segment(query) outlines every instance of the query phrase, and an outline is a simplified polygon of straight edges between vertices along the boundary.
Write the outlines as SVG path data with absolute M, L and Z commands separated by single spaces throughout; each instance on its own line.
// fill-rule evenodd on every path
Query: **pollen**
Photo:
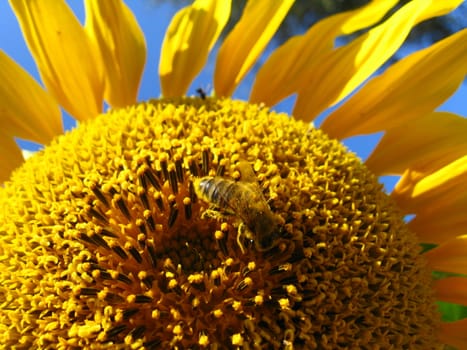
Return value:
M 430 277 L 415 237 L 407 228 L 403 218 L 382 187 L 357 157 L 319 130 L 259 105 L 207 97 L 152 101 L 113 111 L 83 123 L 27 160 L 0 192 L 0 348 L 65 348 L 133 348 L 144 349 L 241 347 L 277 349 L 394 348 L 436 348 L 438 320 L 430 287 Z M 193 181 L 206 175 L 229 180 L 228 184 L 251 181 L 273 214 L 277 228 L 261 227 L 261 220 L 246 221 L 249 202 L 235 192 L 235 204 L 219 201 L 221 208 L 197 197 Z M 273 244 L 259 250 L 255 234 L 242 235 L 243 252 L 236 241 L 241 228 L 255 223 L 267 236 L 261 238 Z M 238 167 L 247 161 L 253 175 L 246 177 Z

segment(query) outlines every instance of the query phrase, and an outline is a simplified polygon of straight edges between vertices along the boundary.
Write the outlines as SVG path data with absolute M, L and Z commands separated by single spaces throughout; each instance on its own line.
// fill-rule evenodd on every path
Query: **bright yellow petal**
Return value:
M 11 138 L 14 136 L 44 144 L 47 144 L 55 136 L 63 132 L 61 115 L 59 107 L 50 95 L 25 71 L 4 53 L 0 51 L 0 98 L 0 123 L 3 133 Z
M 437 43 L 426 49 L 419 51 L 396 63 L 383 74 L 369 82 L 346 103 L 328 117 L 322 124 L 321 128 L 332 137 L 340 139 L 359 134 L 366 134 L 388 129 L 406 123 L 410 120 L 431 112 L 451 95 L 463 81 L 467 70 L 467 30 L 463 30 Z
M 87 16 L 85 28 L 90 36 L 95 42 L 100 51 L 102 59 L 105 63 L 104 68 L 106 72 L 105 77 L 105 100 L 113 107 L 123 107 L 136 102 L 138 90 L 146 59 L 146 45 L 143 33 L 130 9 L 121 0 L 103 1 L 86 0 L 85 7 Z
M 448 344 L 457 348 L 458 349 L 467 349 L 467 331 L 466 333 L 467 325 L 467 319 L 463 319 L 458 321 L 449 323 L 445 322 L 441 323 L 440 327 L 441 327 L 439 339 L 445 344 Z
M 23 157 L 21 151 L 16 143 L 12 137 L 6 135 L 4 132 L 0 131 L 0 185 L 8 179 L 12 171 L 21 165 L 23 161 Z
M 448 204 L 457 199 L 465 195 L 467 180 L 467 155 L 466 155 L 433 172 L 428 174 L 412 170 L 407 170 L 396 185 L 391 195 L 401 209 L 406 213 L 416 213 L 437 204 L 445 202 Z
M 93 45 L 75 16 L 63 1 L 48 1 L 34 0 L 30 1 L 16 0 L 9 0 L 21 26 L 24 37 L 34 58 L 43 81 L 48 90 L 65 109 L 74 117 L 79 120 L 92 118 L 102 111 L 103 104 L 103 84 L 102 63 Z
M 467 278 L 463 277 L 450 277 L 435 281 L 434 289 L 438 300 L 467 306 Z
M 162 94 L 166 97 L 174 97 L 184 95 L 192 81 L 205 65 L 210 51 L 217 40 L 221 32 L 230 17 L 231 0 L 196 0 L 194 4 L 183 9 L 174 16 L 165 36 L 161 51 L 159 70 Z
M 261 102 L 271 106 L 295 92 L 306 82 L 310 80 L 315 65 L 319 65 L 320 59 L 324 54 L 330 52 L 333 48 L 336 37 L 343 34 L 349 34 L 378 22 L 387 11 L 394 6 L 397 0 L 390 0 L 386 1 L 375 1 L 357 10 L 337 14 L 320 21 L 309 29 L 306 34 L 293 37 L 280 47 L 274 51 L 258 72 L 250 96 L 250 101 L 254 103 Z
M 439 271 L 463 274 L 467 274 L 467 235 L 464 235 L 451 240 L 435 248 L 428 251 L 424 255 L 427 259 L 429 266 L 434 270 Z
M 351 43 L 338 49 L 322 58 L 322 63 L 315 70 L 311 76 L 311 80 L 307 82 L 306 87 L 299 91 L 293 114 L 297 117 L 310 122 L 323 110 L 337 103 L 353 91 L 378 69 L 403 43 L 412 27 L 423 18 L 439 15 L 441 9 L 425 0 L 415 0 L 407 4 L 386 21 Z M 346 122 L 350 119 L 346 108 L 346 114 L 338 112 L 339 120 L 335 117 L 322 124 L 326 131 L 331 128 L 331 124 L 338 124 L 342 122 L 342 116 L 345 116 Z M 362 114 L 350 109 L 354 114 L 359 116 Z M 366 94 L 364 99 L 368 104 L 368 98 Z M 450 4 L 461 0 L 446 2 Z M 353 119 L 350 123 L 356 123 Z M 381 99 L 377 95 L 377 100 Z
M 401 174 L 407 169 L 416 170 L 420 172 L 428 173 L 462 156 L 467 154 L 467 119 L 450 113 L 434 112 L 390 129 L 385 134 L 365 163 L 370 170 L 377 175 Z
M 255 0 L 248 2 L 238 23 L 226 39 L 219 50 L 215 69 L 214 84 L 214 88 L 216 96 L 230 96 L 236 87 L 256 61 L 276 31 L 292 5 L 294 1 L 292 0 L 275 1 L 267 0 Z
M 416 233 L 421 242 L 428 243 L 438 244 L 466 233 L 467 221 L 466 211 L 467 205 L 467 195 L 466 191 L 459 190 L 460 193 L 464 192 L 464 196 L 460 195 L 456 198 L 450 198 L 448 203 L 446 200 L 432 203 L 421 210 L 417 211 L 416 215 L 412 220 L 408 222 L 408 226 L 411 231 Z

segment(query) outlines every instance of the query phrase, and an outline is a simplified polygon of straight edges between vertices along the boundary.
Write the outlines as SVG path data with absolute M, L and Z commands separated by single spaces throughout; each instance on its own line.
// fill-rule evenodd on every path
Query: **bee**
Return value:
M 262 251 L 268 250 L 274 245 L 278 230 L 278 223 L 268 204 L 256 179 L 256 177 L 249 163 L 245 161 L 241 161 L 238 165 L 241 173 L 241 181 L 235 181 L 219 176 L 207 176 L 194 179 L 194 188 L 196 193 L 199 198 L 207 203 L 211 204 L 213 208 L 217 208 L 217 214 L 220 210 L 237 217 L 241 220 L 238 227 L 237 242 L 243 254 L 244 248 L 242 242 L 242 237 L 253 241 L 257 250 Z M 208 209 L 205 213 L 211 216 Z

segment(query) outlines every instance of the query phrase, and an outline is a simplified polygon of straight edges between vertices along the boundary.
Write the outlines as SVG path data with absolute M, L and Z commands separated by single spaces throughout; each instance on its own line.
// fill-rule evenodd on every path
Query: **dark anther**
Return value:
M 130 253 L 133 257 L 138 263 L 142 263 L 143 259 L 139 252 L 138 251 L 135 247 L 132 247 L 128 249 Z

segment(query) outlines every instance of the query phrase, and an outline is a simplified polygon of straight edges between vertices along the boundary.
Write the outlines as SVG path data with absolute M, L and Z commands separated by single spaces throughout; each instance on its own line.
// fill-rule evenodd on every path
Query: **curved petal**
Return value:
M 174 16 L 165 36 L 162 46 L 159 67 L 162 94 L 166 97 L 174 97 L 184 95 L 192 81 L 205 65 L 209 53 L 219 36 L 230 16 L 231 0 L 222 1 L 210 0 L 196 0 L 194 4 L 183 9 Z
M 390 129 L 385 134 L 365 163 L 370 170 L 377 175 L 396 174 L 401 174 L 407 169 L 415 170 L 419 172 L 428 173 L 443 166 L 460 157 L 467 154 L 467 119 L 450 113 L 434 112 Z
M 427 259 L 429 266 L 434 270 L 445 272 L 464 274 L 467 274 L 467 235 L 464 235 L 448 241 L 435 248 L 428 251 L 424 255 Z
M 467 70 L 467 28 L 425 49 L 411 55 L 393 65 L 383 74 L 370 81 L 357 93 L 323 122 L 321 128 L 332 137 L 340 139 L 359 134 L 366 134 L 388 129 L 408 122 L 409 120 L 431 112 L 451 95 L 463 81 Z
M 466 333 L 467 325 L 467 319 L 463 319 L 458 321 L 447 323 L 441 323 L 440 335 L 439 338 L 444 344 L 448 344 L 457 348 L 458 349 L 467 349 L 467 331 Z
M 324 19 L 314 25 L 303 35 L 293 37 L 280 47 L 276 49 L 258 71 L 250 96 L 250 101 L 254 103 L 264 103 L 270 107 L 295 92 L 305 83 L 311 79 L 310 73 L 312 74 L 315 65 L 320 63 L 319 58 L 333 49 L 336 37 L 343 34 L 349 34 L 378 22 L 398 0 L 388 0 L 386 1 L 375 1 L 357 10 L 337 14 Z
M 467 306 L 467 277 L 450 277 L 435 281 L 434 288 L 436 295 L 438 300 Z
M 4 182 L 9 178 L 12 171 L 21 165 L 24 160 L 20 149 L 13 138 L 4 134 L 3 132 L 0 132 L 0 185 Z
M 276 31 L 295 0 L 272 1 L 268 0 L 256 0 L 254 1 L 248 1 L 242 16 L 236 26 L 224 41 L 219 50 L 215 69 L 214 82 L 214 88 L 216 96 L 230 96 L 236 87 L 256 61 Z
M 466 233 L 467 219 L 465 208 L 467 208 L 467 193 L 464 191 L 459 191 L 459 193 L 465 193 L 455 198 L 448 198 L 449 202 L 445 201 L 431 203 L 431 205 L 425 207 L 417 212 L 415 217 L 408 223 L 408 228 L 418 236 L 421 242 L 438 244 Z
M 465 196 L 465 185 L 467 182 L 467 155 L 462 157 L 435 171 L 428 174 L 409 169 L 404 174 L 396 185 L 391 195 L 401 209 L 406 213 L 416 213 L 434 205 L 448 204 L 461 196 Z
M 71 11 L 63 1 L 47 1 L 33 0 L 29 1 L 17 0 L 9 0 L 12 6 L 20 24 L 22 31 L 31 53 L 35 60 L 44 83 L 48 90 L 67 111 L 78 120 L 83 120 L 92 118 L 101 112 L 103 104 L 103 87 L 102 63 L 97 52 L 80 24 Z
M 11 138 L 14 136 L 44 144 L 46 144 L 55 136 L 63 132 L 60 109 L 51 96 L 25 71 L 5 54 L 4 52 L 0 51 L 0 97 L 0 104 L 1 108 L 0 117 L 0 123 L 3 133 L 7 135 Z
M 308 81 L 305 87 L 299 91 L 293 114 L 298 118 L 308 121 L 313 120 L 321 111 L 337 103 L 353 91 L 387 61 L 402 44 L 410 31 L 420 20 L 440 14 L 440 8 L 434 3 L 424 0 L 416 0 L 408 3 L 382 24 L 374 28 L 351 43 L 336 50 L 321 58 L 321 63 L 312 74 L 312 79 Z M 337 137 L 331 126 L 337 128 L 334 124 L 340 124 L 342 120 L 353 119 L 347 114 L 348 108 L 345 114 L 340 112 L 338 122 L 336 117 L 325 121 L 324 128 L 333 132 L 332 137 Z M 446 2 L 454 7 L 460 0 Z M 368 102 L 367 94 L 364 101 Z M 351 120 L 350 124 L 355 123 L 355 120 Z M 351 109 L 354 114 L 359 115 L 355 111 Z
M 120 0 L 95 1 L 91 0 L 85 0 L 85 8 L 87 13 L 85 28 L 91 38 L 95 41 L 104 62 L 105 76 L 105 98 L 112 107 L 123 107 L 135 103 L 146 59 L 146 45 L 143 33 L 130 9 Z

